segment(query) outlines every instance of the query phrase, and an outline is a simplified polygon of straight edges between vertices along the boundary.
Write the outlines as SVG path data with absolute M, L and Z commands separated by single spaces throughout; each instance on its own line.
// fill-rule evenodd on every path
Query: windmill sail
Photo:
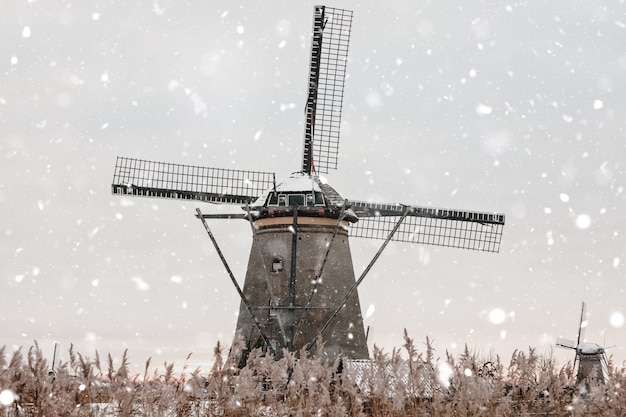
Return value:
M 584 342 L 584 332 L 587 325 L 586 316 L 586 304 L 583 300 L 582 304 L 580 320 L 578 332 L 577 343 L 576 343 L 578 347 L 583 340 Z
M 559 347 L 568 349 L 572 349 L 576 350 L 577 348 L 577 343 L 574 341 L 570 339 L 564 338 L 559 336 L 556 340 L 556 346 Z
M 349 41 L 353 15 L 352 11 L 321 6 L 315 6 L 313 24 L 310 65 L 308 81 L 308 94 L 306 106 L 306 116 L 302 171 L 309 174 L 313 171 L 327 174 L 329 170 L 337 168 L 340 125 Z
M 401 242 L 432 245 L 499 253 L 500 245 L 505 218 L 505 214 L 411 206 L 409 213 L 391 240 Z M 388 235 L 404 212 L 407 206 L 396 204 L 381 204 L 355 201 L 351 201 L 352 209 L 360 220 L 351 226 L 350 237 L 357 237 L 379 239 L 386 239 Z
M 112 187 L 112 194 L 194 200 L 215 203 L 241 204 L 253 201 L 270 188 L 274 182 L 274 174 L 269 172 L 223 169 L 184 165 L 118 157 L 116 162 Z

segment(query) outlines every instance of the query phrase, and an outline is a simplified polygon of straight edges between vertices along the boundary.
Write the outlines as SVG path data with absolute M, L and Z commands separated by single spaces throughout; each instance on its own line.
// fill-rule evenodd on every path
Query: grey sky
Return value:
M 66 352 L 71 342 L 85 355 L 109 352 L 118 357 L 125 347 L 138 367 L 147 359 L 182 362 L 190 351 L 199 364 L 207 360 L 217 340 L 230 345 L 240 301 L 195 214 L 196 204 L 146 199 L 123 199 L 109 194 L 116 155 L 186 164 L 273 171 L 281 178 L 300 167 L 312 2 L 275 1 L 271 2 L 188 1 L 108 2 L 13 1 L 0 14 L 0 313 L 0 344 L 29 346 L 36 339 L 51 357 L 53 340 Z M 503 212 L 508 218 L 499 255 L 391 243 L 359 290 L 366 325 L 371 326 L 370 341 L 388 349 L 400 345 L 403 327 L 420 343 L 429 335 L 441 355 L 468 347 L 508 359 L 513 350 L 534 346 L 547 353 L 558 335 L 575 339 L 581 300 L 588 303 L 587 339 L 607 346 L 620 364 L 626 357 L 624 258 L 625 191 L 626 17 L 624 1 L 485 2 L 341 1 L 327 5 L 354 10 L 338 170 L 326 177 L 345 198 Z M 235 221 L 215 221 L 210 224 L 238 279 L 243 280 L 250 247 L 249 224 Z M 380 241 L 351 240 L 357 275 L 376 251 Z M 238 207 L 201 205 L 203 211 L 237 211 Z M 561 363 L 574 358 L 570 351 L 554 350 Z

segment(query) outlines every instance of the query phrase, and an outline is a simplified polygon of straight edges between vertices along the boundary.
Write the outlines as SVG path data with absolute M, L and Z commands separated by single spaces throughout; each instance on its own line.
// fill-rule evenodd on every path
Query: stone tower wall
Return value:
M 339 305 L 355 281 L 346 223 L 340 226 L 333 240 L 333 236 L 337 223 L 336 219 L 299 216 L 296 229 L 292 217 L 260 219 L 255 222 L 256 236 L 252 246 L 243 290 L 266 334 L 279 353 L 285 348 L 290 347 L 297 353 L 312 341 Z M 331 323 L 322 336 L 324 344 L 323 352 L 315 352 L 315 346 L 311 352 L 333 361 L 339 354 L 356 359 L 369 358 L 358 295 L 355 291 L 346 304 Z M 242 302 L 238 319 L 237 330 L 249 349 L 263 347 L 263 343 L 250 315 Z M 294 230 L 296 235 L 295 280 L 294 290 L 290 290 Z M 320 270 L 329 245 L 330 249 L 320 280 L 315 285 L 315 278 Z M 293 309 L 289 303 L 293 297 Z M 275 301 L 271 306 L 272 295 Z

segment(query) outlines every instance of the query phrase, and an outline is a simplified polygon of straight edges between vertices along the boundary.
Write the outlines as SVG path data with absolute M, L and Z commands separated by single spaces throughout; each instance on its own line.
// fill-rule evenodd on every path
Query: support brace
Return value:
M 202 222 L 220 258 L 230 277 L 232 282 L 251 317 L 257 330 L 258 330 L 267 348 L 274 357 L 276 353 L 270 343 L 268 338 L 255 315 L 251 306 L 240 287 L 233 274 L 210 229 L 200 209 L 196 207 L 197 216 Z
M 352 286 L 342 301 L 333 313 L 325 323 L 318 334 L 311 340 L 307 346 L 307 350 L 309 350 L 316 344 L 318 337 L 322 336 L 324 332 L 335 318 L 339 312 L 344 306 L 362 282 L 382 253 L 393 236 L 409 213 L 410 213 L 411 207 L 407 206 L 405 209 L 403 214 L 387 237 L 386 239 L 359 278 Z
M 320 268 L 315 277 L 313 285 L 303 312 L 300 319 L 298 326 L 295 332 L 294 340 L 294 344 L 298 336 L 303 325 L 307 314 L 310 309 L 314 295 L 315 295 L 319 282 L 321 282 L 321 278 L 332 247 L 333 243 L 340 228 L 342 222 L 344 218 L 344 213 L 346 208 L 345 201 L 337 220 L 333 234 L 330 241 L 328 245 L 323 259 Z

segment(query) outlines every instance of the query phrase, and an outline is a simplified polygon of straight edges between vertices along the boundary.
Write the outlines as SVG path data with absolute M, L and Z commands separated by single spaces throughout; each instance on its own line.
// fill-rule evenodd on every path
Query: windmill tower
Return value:
M 586 306 L 584 301 L 582 305 L 578 334 L 576 342 L 561 337 L 557 337 L 556 346 L 567 349 L 571 349 L 575 351 L 574 369 L 578 363 L 577 380 L 578 384 L 584 383 L 587 380 L 591 379 L 601 383 L 605 383 L 604 376 L 604 370 L 607 366 L 607 362 L 605 349 L 597 344 L 584 341 L 584 330 L 588 324 L 586 316 Z
M 213 168 L 165 163 L 121 157 L 117 158 L 112 186 L 112 193 L 127 196 L 143 196 L 192 200 L 203 202 L 241 205 L 244 212 L 237 215 L 214 215 L 197 212 L 228 271 L 241 299 L 237 330 L 244 343 L 240 364 L 246 363 L 247 353 L 258 347 L 280 357 L 283 349 L 294 352 L 304 349 L 333 361 L 339 354 L 355 359 L 369 358 L 357 288 L 389 241 L 434 245 L 498 253 L 505 219 L 504 214 L 346 200 L 318 176 L 337 168 L 340 122 L 352 15 L 351 11 L 315 5 L 314 10 L 303 151 L 301 168 L 287 179 L 277 182 L 273 173 Z M 250 222 L 253 239 L 243 290 L 238 286 L 209 228 L 207 220 L 218 218 L 243 219 Z M 384 239 L 382 246 L 360 277 L 355 279 L 348 238 Z M 316 352 L 316 340 L 321 336 L 324 341 L 323 352 Z

